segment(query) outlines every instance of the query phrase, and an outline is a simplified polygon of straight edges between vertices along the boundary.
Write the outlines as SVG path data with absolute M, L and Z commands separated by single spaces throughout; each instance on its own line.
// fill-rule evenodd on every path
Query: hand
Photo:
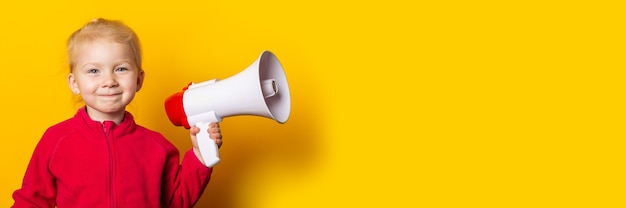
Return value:
M 221 132 L 219 127 L 219 123 L 210 123 L 209 126 L 208 130 L 209 136 L 214 142 L 217 146 L 219 148 L 221 147 L 222 143 L 222 137 Z M 195 126 L 190 127 L 190 135 L 193 147 L 193 150 L 195 154 L 198 158 L 204 165 L 204 162 L 201 156 L 201 151 L 200 153 L 199 147 L 196 136 L 199 132 L 200 130 L 201 129 Z

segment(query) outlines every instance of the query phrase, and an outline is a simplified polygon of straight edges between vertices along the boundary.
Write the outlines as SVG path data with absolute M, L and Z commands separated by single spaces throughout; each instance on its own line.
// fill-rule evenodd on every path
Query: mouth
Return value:
M 99 96 L 108 97 L 113 97 L 121 95 L 123 93 L 113 93 L 111 94 L 102 94 Z

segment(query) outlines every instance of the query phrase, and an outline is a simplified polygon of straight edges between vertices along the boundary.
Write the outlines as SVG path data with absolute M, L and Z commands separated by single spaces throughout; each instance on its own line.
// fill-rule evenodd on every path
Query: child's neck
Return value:
M 101 122 L 101 123 L 105 121 L 111 121 L 118 125 L 123 121 L 125 113 L 125 111 L 110 113 L 105 113 L 99 112 L 93 109 L 87 108 L 86 109 L 87 113 L 90 118 L 91 119 L 95 121 Z

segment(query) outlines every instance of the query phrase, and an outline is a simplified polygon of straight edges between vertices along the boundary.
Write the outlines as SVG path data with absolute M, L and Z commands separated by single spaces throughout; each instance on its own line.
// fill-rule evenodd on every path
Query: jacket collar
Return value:
M 121 135 L 126 134 L 131 132 L 136 128 L 136 124 L 132 115 L 127 111 L 125 111 L 124 117 L 121 123 L 118 125 L 111 121 L 107 121 L 101 122 L 92 120 L 87 113 L 87 110 L 85 106 L 82 106 L 77 112 L 74 117 L 80 124 L 85 126 L 92 131 L 103 132 L 107 127 L 109 130 L 109 132 L 112 132 L 117 135 Z

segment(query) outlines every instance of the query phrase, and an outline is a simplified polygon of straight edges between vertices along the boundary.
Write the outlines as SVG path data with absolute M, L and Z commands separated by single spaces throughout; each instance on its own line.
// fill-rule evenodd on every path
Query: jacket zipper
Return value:
M 111 124 L 107 122 L 102 122 L 103 126 L 104 134 L 107 145 L 107 147 L 109 155 L 109 188 L 110 204 L 111 208 L 115 208 L 114 196 L 113 185 L 113 181 L 114 175 L 113 177 L 114 172 L 113 167 L 113 149 L 112 138 L 110 138 L 110 133 L 112 126 Z

